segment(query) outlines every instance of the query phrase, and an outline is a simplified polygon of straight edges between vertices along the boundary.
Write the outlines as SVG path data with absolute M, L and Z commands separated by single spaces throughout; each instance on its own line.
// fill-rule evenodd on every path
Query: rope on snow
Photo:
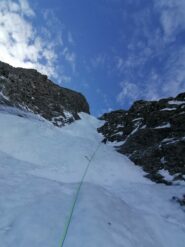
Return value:
M 88 163 L 86 167 L 82 177 L 77 188 L 72 204 L 69 214 L 68 218 L 67 219 L 66 224 L 65 224 L 63 233 L 60 245 L 60 247 L 63 247 L 64 245 L 64 243 L 66 239 L 68 231 L 73 215 L 76 204 L 79 196 L 80 192 L 82 186 L 87 173 L 91 164 L 91 163 L 102 143 L 101 141 L 93 153 L 90 159 L 89 158 L 85 156 L 88 161 Z

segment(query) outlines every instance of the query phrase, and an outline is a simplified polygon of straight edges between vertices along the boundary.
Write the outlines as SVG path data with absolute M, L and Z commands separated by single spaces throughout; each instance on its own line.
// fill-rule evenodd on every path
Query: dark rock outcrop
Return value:
M 84 112 L 89 113 L 89 106 L 84 96 L 80 93 L 58 86 L 48 79 L 46 75 L 43 75 L 33 69 L 15 68 L 5 63 L 0 62 L 0 104 L 4 104 L 6 105 L 13 106 L 31 111 L 34 113 L 39 114 L 46 119 L 53 122 L 56 126 L 62 126 L 66 123 L 70 123 L 76 119 L 79 119 L 78 112 Z
M 136 101 L 128 111 L 120 110 L 111 112 L 103 115 L 100 119 L 105 120 L 105 124 L 97 130 L 105 136 L 104 143 L 107 140 L 111 142 L 117 142 L 116 148 L 119 152 L 127 155 L 136 165 L 140 165 L 147 173 L 149 178 L 156 182 L 170 184 L 178 180 L 185 180 L 185 93 L 181 93 L 177 97 L 164 99 L 157 101 Z M 171 179 L 165 179 L 165 175 L 162 174 L 167 172 L 169 172 Z

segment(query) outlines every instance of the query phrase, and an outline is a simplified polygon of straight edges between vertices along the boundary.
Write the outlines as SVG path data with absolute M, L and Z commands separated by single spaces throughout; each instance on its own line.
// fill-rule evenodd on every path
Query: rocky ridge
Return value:
M 78 112 L 84 112 L 89 113 L 89 106 L 85 98 L 82 94 L 66 88 L 61 87 L 55 84 L 45 76 L 33 69 L 15 68 L 5 63 L 0 62 L 0 105 L 6 105 L 11 106 L 27 110 L 40 115 L 44 118 L 52 122 L 57 126 L 61 127 L 67 123 L 70 123 L 79 118 Z
M 178 181 L 185 180 L 185 93 L 181 93 L 177 97 L 173 98 L 162 99 L 158 101 L 136 101 L 128 111 L 122 110 L 105 113 L 101 118 L 106 123 L 97 130 L 105 136 L 104 142 L 108 141 L 115 144 L 117 151 L 128 156 L 136 165 L 142 166 L 150 179 L 159 183 L 164 183 L 169 185 Z M 84 112 L 89 113 L 89 106 L 84 96 L 80 93 L 59 86 L 55 84 L 44 75 L 32 69 L 15 68 L 5 63 L 0 62 L 0 106 L 2 111 L 3 106 L 21 109 L 17 114 L 24 116 L 22 110 L 28 111 L 37 114 L 50 121 L 55 125 L 60 127 L 75 120 L 80 118 L 78 112 Z
M 115 145 L 118 152 L 125 154 L 137 165 L 142 166 L 148 177 L 152 180 L 158 183 L 164 183 L 168 185 L 184 180 L 185 182 L 185 93 L 181 93 L 174 98 L 171 97 L 157 101 L 145 101 L 141 100 L 134 103 L 128 111 L 120 110 L 104 114 L 100 119 L 105 120 L 104 125 L 97 130 L 105 136 L 104 142 L 113 142 Z

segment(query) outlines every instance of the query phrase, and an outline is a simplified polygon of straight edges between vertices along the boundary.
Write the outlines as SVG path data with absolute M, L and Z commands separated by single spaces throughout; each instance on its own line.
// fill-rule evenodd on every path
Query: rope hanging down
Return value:
M 70 211 L 68 218 L 65 225 L 63 234 L 60 245 L 59 247 L 63 247 L 64 245 L 64 244 L 68 231 L 72 218 L 76 204 L 79 196 L 80 190 L 81 188 L 87 173 L 91 163 L 101 144 L 101 141 L 92 155 L 90 159 L 88 159 L 88 163 L 86 167 L 83 175 L 80 181 L 76 191 L 75 195 Z

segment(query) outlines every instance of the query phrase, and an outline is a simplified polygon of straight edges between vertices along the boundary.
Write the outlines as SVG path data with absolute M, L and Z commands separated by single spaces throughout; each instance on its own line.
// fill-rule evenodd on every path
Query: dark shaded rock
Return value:
M 107 141 L 120 143 L 120 146 L 116 147 L 117 151 L 128 156 L 136 165 L 142 166 L 147 173 L 147 177 L 158 183 L 163 183 L 170 185 L 173 181 L 168 181 L 159 173 L 162 169 L 166 170 L 174 177 L 174 181 L 178 180 L 184 180 L 185 176 L 185 93 L 181 93 L 174 98 L 171 97 L 166 99 L 162 99 L 158 101 L 136 101 L 128 111 L 120 110 L 104 114 L 100 119 L 105 120 L 104 125 L 97 130 L 105 136 L 104 143 Z
M 33 69 L 15 68 L 7 64 L 0 62 L 0 90 L 1 94 L 0 99 L 0 104 L 4 104 L 26 109 L 35 113 L 39 114 L 43 117 L 53 122 L 55 125 L 60 126 L 64 125 L 65 123 L 69 123 L 79 118 L 78 113 L 83 112 L 89 113 L 89 106 L 85 98 L 82 94 L 69 89 L 58 86 L 48 79 L 46 75 L 43 75 Z
M 185 194 L 180 198 L 179 198 L 175 196 L 172 197 L 172 200 L 179 203 L 182 207 L 185 207 Z

